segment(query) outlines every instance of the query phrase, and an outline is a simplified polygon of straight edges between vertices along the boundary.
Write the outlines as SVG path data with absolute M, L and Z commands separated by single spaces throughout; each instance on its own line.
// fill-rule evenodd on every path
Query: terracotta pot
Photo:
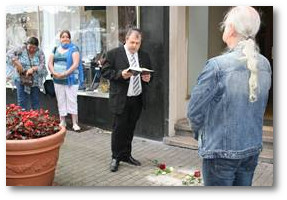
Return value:
M 6 140 L 6 186 L 48 186 L 52 185 L 55 173 L 56 165 L 58 160 L 60 147 L 64 141 L 64 139 L 66 132 L 66 128 L 62 127 L 60 131 L 55 134 L 37 139 L 23 140 Z

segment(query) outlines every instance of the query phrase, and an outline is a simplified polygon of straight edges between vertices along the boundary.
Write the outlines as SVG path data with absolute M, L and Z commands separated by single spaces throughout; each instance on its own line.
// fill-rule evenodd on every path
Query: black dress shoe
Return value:
M 121 161 L 126 162 L 132 165 L 139 166 L 141 166 L 141 163 L 137 160 L 135 159 L 131 156 L 129 157 L 126 159 L 125 159 Z
M 111 172 L 115 172 L 118 171 L 119 161 L 116 159 L 112 159 L 110 166 L 110 170 Z

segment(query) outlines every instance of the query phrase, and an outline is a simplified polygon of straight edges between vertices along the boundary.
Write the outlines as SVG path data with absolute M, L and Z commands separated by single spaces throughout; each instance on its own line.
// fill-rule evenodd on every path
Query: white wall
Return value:
M 175 134 L 174 129 L 174 125 L 177 121 L 177 120 L 186 116 L 186 108 L 185 103 L 187 87 L 187 46 L 186 23 L 186 7 L 170 7 L 170 33 L 169 62 L 170 66 L 169 75 L 169 130 L 169 136 L 173 136 Z
M 188 93 L 190 96 L 191 90 L 196 83 L 198 76 L 202 70 L 208 56 L 208 7 L 204 6 L 200 7 L 198 6 L 196 7 L 189 7 L 188 20 L 188 66 L 187 64 L 188 70 L 188 77 L 187 81 L 188 83 Z
M 197 78 L 203 67 L 208 56 L 208 7 L 170 7 L 170 58 L 169 63 L 170 63 L 169 86 L 169 136 L 173 136 L 175 134 L 174 127 L 175 123 L 180 119 L 185 118 L 187 113 L 187 106 L 191 89 L 196 83 Z

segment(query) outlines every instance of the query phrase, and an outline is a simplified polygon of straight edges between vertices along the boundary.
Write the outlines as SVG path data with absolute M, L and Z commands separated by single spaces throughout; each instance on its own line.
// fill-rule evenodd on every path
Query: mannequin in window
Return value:
M 6 38 L 6 50 L 7 50 L 20 46 L 25 42 L 26 38 L 27 38 L 25 29 L 22 26 L 15 16 L 11 15 L 7 15 L 7 19 Z
M 85 21 L 81 24 L 80 43 L 82 55 L 83 60 L 91 60 L 99 54 L 100 54 L 101 50 L 102 50 L 101 45 L 100 25 L 99 20 L 97 19 L 93 16 L 91 11 L 87 11 L 85 14 Z

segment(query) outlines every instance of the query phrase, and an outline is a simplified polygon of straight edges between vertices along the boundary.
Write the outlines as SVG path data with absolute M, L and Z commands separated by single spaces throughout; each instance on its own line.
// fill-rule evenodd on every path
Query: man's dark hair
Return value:
M 130 27 L 132 28 L 129 28 L 126 34 L 126 40 L 133 32 L 137 32 L 139 36 L 140 34 L 141 38 L 142 40 L 143 38 L 142 31 L 138 28 L 134 27 Z

